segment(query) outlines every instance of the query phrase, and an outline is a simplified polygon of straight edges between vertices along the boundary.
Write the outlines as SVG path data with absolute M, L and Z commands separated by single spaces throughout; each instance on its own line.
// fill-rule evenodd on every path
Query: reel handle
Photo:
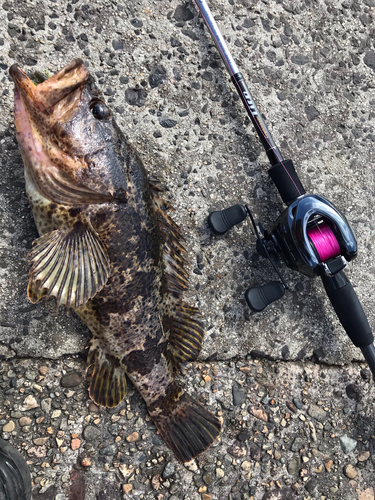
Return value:
M 235 225 L 241 222 L 246 218 L 247 214 L 246 208 L 241 205 L 235 205 L 220 211 L 211 212 L 208 218 L 208 223 L 213 233 L 217 235 L 222 235 L 224 234 Z
M 364 355 L 375 378 L 375 350 L 373 345 L 374 337 L 366 316 L 351 283 L 347 278 L 342 271 L 331 277 L 324 275 L 322 277 L 323 284 L 332 305 L 343 327 L 355 346 L 361 348 Z
M 277 281 L 273 281 L 268 283 L 265 285 L 257 287 L 253 287 L 246 290 L 245 294 L 245 298 L 248 305 L 253 312 L 260 312 L 264 310 L 268 305 L 277 300 L 283 297 L 285 290 L 285 286 L 281 282 Z

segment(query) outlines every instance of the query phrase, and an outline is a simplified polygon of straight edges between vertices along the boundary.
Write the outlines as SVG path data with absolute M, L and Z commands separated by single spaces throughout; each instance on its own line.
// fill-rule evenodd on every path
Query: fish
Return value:
M 182 294 L 188 287 L 187 257 L 181 230 L 169 215 L 172 207 L 163 198 L 160 182 L 148 175 L 138 153 L 124 137 L 94 80 L 81 59 L 76 59 L 37 85 L 15 64 L 8 70 L 15 84 L 14 99 L 14 115 L 17 139 L 24 165 L 26 191 L 39 235 L 34 242 L 28 258 L 30 266 L 27 294 L 32 303 L 53 298 L 59 309 L 74 310 L 92 332 L 87 361 L 91 371 L 88 394 L 96 404 L 105 407 L 117 407 L 125 396 L 128 376 L 144 400 L 150 416 L 164 440 L 180 462 L 188 462 L 209 448 L 221 432 L 221 420 L 188 394 L 176 381 L 176 375 L 199 356 L 204 335 L 201 312 L 183 301 Z

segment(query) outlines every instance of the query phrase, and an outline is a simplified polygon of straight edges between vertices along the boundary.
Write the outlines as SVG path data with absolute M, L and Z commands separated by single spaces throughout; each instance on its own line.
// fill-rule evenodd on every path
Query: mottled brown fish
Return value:
M 183 302 L 180 295 L 188 285 L 181 234 L 179 228 L 166 213 L 168 206 L 158 195 L 157 183 L 149 181 L 141 161 L 122 134 L 82 61 L 77 59 L 37 86 L 15 65 L 9 69 L 15 84 L 15 121 L 18 140 L 25 168 L 26 189 L 40 237 L 34 243 L 30 258 L 31 265 L 28 293 L 31 302 L 54 296 L 58 304 L 74 309 L 92 331 L 93 337 L 87 361 L 94 366 L 89 390 L 91 398 L 101 406 L 116 407 L 126 395 L 126 374 L 145 400 L 150 414 L 166 443 L 182 463 L 188 461 L 207 449 L 220 433 L 221 424 L 215 416 L 192 398 L 175 382 L 174 373 L 187 361 L 196 359 L 201 347 L 203 333 L 199 311 Z

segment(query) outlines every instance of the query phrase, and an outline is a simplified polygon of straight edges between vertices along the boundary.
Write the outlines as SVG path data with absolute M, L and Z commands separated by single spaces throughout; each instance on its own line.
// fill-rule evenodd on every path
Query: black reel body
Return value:
M 324 274 L 331 276 L 342 270 L 346 264 L 357 255 L 357 242 L 353 230 L 344 215 L 331 203 L 320 195 L 303 195 L 295 200 L 278 218 L 270 236 L 274 242 L 276 249 L 281 255 L 287 266 L 309 277 L 320 276 Z M 330 228 L 339 245 L 340 253 L 323 262 L 309 235 L 309 229 L 316 228 L 323 222 Z

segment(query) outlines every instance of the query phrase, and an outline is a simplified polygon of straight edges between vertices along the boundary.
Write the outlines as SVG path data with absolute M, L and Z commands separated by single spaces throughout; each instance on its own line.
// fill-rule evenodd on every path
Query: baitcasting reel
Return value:
M 209 225 L 214 234 L 221 235 L 225 233 L 233 226 L 240 223 L 249 215 L 257 238 L 257 250 L 260 255 L 269 259 L 280 279 L 259 287 L 249 288 L 245 293 L 246 300 L 250 308 L 255 312 L 260 312 L 268 305 L 282 297 L 288 287 L 273 260 L 281 258 L 288 267 L 310 277 L 318 276 L 331 278 L 341 272 L 349 261 L 357 256 L 357 243 L 353 230 L 343 214 L 327 200 L 321 196 L 304 194 L 297 198 L 278 218 L 272 231 L 268 232 L 259 223 L 259 231 L 256 225 L 252 214 L 248 206 L 235 205 L 224 210 L 211 213 L 208 219 Z

